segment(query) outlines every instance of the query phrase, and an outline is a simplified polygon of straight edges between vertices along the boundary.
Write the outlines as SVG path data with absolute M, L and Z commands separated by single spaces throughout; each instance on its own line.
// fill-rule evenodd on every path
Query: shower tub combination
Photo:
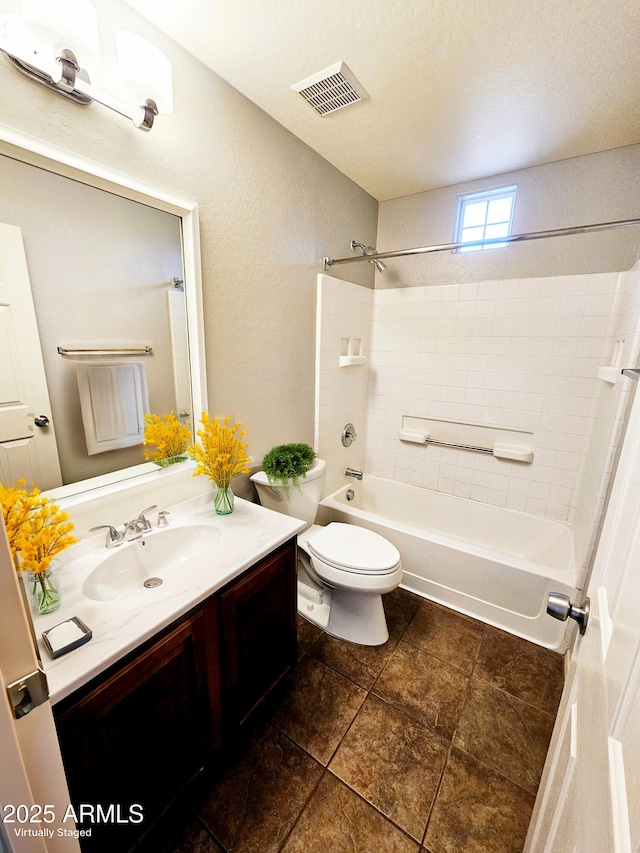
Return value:
M 329 509 L 333 520 L 360 525 L 380 533 L 399 549 L 404 570 L 401 587 L 545 647 L 562 652 L 567 648 L 567 624 L 551 618 L 546 612 L 548 593 L 557 592 L 575 598 L 575 572 L 572 532 L 568 525 L 512 510 L 502 508 L 365 474 L 361 482 L 347 485 L 322 500 L 321 505 Z

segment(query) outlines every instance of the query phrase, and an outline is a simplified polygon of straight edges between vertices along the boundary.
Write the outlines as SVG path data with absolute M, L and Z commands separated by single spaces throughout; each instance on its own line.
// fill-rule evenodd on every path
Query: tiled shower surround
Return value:
M 352 421 L 363 439 L 359 459 L 350 458 L 372 474 L 574 524 L 577 565 L 585 567 L 593 545 L 622 421 L 630 381 L 623 378 L 614 386 L 597 378 L 598 369 L 616 358 L 620 367 L 635 366 L 638 354 L 638 300 L 633 291 L 639 277 L 638 271 L 370 290 L 321 276 L 318 339 L 318 453 L 329 461 L 336 455 L 335 440 L 340 422 Z M 486 454 L 400 442 L 398 435 L 403 414 L 532 431 L 534 460 L 531 464 L 500 460 Z M 364 338 L 368 365 L 338 368 L 340 337 L 358 334 Z

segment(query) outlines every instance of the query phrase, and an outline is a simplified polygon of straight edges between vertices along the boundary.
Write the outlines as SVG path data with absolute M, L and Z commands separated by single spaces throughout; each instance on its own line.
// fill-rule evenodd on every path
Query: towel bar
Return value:
M 118 349 L 66 349 L 62 347 L 57 347 L 58 353 L 62 356 L 134 356 L 151 355 L 153 352 L 151 346 L 146 346 L 142 348 Z
M 429 444 L 490 454 L 498 458 L 529 463 L 533 461 L 533 450 L 529 447 L 517 446 L 498 443 L 491 447 L 486 447 L 462 443 L 450 442 L 432 438 L 430 434 L 404 429 L 398 434 L 401 441 L 423 444 Z

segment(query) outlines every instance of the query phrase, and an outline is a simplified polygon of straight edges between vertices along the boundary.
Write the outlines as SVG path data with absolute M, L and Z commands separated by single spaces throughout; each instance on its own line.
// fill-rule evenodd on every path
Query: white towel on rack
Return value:
M 99 364 L 76 361 L 76 368 L 82 415 L 88 454 L 92 455 L 110 450 L 141 444 L 144 439 L 144 414 L 149 412 L 148 391 L 145 365 L 141 362 Z

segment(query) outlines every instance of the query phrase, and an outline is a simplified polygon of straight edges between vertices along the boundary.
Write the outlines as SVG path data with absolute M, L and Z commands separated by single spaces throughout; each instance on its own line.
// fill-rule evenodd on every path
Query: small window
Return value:
M 507 236 L 511 233 L 513 214 L 515 204 L 516 186 L 459 196 L 455 242 L 475 242 Z M 509 242 L 497 242 L 488 244 L 465 247 L 461 247 L 455 251 L 463 252 L 507 247 Z

